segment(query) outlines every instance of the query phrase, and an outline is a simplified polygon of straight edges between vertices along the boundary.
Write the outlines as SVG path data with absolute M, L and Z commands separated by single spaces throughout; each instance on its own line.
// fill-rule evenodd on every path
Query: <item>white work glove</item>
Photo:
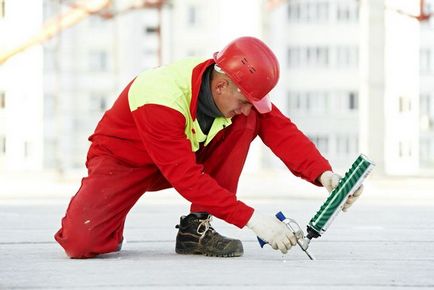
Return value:
M 284 223 L 280 221 L 274 216 L 265 216 L 260 214 L 255 211 L 250 219 L 247 224 L 247 227 L 251 229 L 258 237 L 264 241 L 268 242 L 274 250 L 279 250 L 285 255 L 297 242 L 296 238 L 288 227 Z
M 340 175 L 335 173 L 331 171 L 324 171 L 326 172 L 322 173 L 319 179 L 320 183 L 329 191 L 329 193 L 336 187 L 338 186 L 339 182 L 342 177 Z M 347 211 L 349 207 L 351 207 L 354 202 L 356 201 L 363 191 L 363 185 L 361 185 L 353 194 L 348 197 L 342 209 L 345 213 Z
M 363 185 L 361 185 L 353 194 L 348 197 L 342 209 L 342 211 L 346 212 L 347 211 L 349 207 L 351 207 L 353 203 L 357 200 L 362 193 L 363 191 Z
M 339 182 L 342 177 L 338 174 L 335 173 L 331 171 L 324 171 L 326 172 L 322 173 L 319 179 L 320 183 L 327 189 L 329 193 L 335 188 L 338 186 Z

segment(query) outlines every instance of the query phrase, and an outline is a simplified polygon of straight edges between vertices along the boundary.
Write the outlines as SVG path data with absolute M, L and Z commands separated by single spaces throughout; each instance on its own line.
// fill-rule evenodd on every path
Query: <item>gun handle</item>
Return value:
M 267 242 L 266 242 L 260 238 L 258 236 L 257 238 L 261 248 L 263 248 L 266 243 L 267 245 Z

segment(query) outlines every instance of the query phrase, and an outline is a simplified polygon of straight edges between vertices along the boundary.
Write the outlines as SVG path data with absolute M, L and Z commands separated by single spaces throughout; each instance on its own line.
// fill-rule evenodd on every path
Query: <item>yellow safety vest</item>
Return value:
M 193 69 L 198 65 L 204 61 L 204 59 L 198 58 L 188 58 L 169 65 L 145 71 L 138 75 L 131 85 L 128 95 L 130 109 L 132 112 L 136 110 L 140 107 L 147 104 L 155 104 L 165 106 L 173 109 L 181 113 L 185 118 L 185 133 L 192 146 L 192 151 L 195 152 L 199 149 L 200 143 L 204 142 L 205 147 L 217 134 L 217 133 L 231 124 L 231 118 L 216 117 L 207 136 L 204 134 L 201 129 L 197 119 L 193 120 L 190 110 L 190 105 L 192 98 L 192 92 L 191 81 Z

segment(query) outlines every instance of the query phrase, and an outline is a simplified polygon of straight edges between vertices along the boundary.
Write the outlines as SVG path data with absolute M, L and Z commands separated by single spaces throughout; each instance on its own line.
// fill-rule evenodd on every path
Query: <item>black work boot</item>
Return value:
M 179 229 L 176 240 L 176 253 L 181 254 L 199 254 L 208 256 L 225 257 L 238 257 L 243 255 L 243 247 L 241 241 L 236 239 L 231 239 L 223 236 L 216 232 L 210 225 L 211 217 L 208 213 L 192 213 L 187 216 L 182 216 L 180 219 L 180 224 L 175 226 Z

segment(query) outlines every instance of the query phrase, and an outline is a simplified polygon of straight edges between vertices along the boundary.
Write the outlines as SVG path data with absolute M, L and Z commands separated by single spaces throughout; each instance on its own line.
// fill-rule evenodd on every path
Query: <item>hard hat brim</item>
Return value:
M 272 109 L 272 105 L 269 94 L 268 94 L 258 101 L 256 101 L 250 100 L 250 101 L 257 111 L 261 114 L 269 113 Z

